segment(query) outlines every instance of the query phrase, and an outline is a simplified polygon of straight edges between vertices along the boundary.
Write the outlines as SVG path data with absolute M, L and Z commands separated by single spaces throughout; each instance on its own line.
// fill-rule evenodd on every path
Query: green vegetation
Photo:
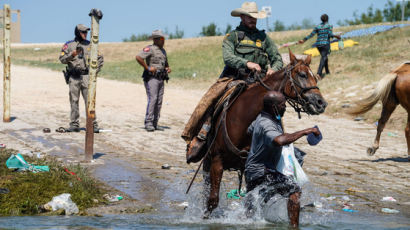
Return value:
M 338 25 L 342 26 L 347 25 L 352 25 L 367 24 L 385 22 L 396 22 L 402 20 L 402 3 L 398 1 L 395 3 L 389 0 L 385 5 L 385 7 L 383 10 L 379 9 L 374 9 L 372 5 L 368 8 L 366 13 L 361 13 L 363 14 L 358 15 L 357 11 L 353 13 L 353 19 L 349 19 L 342 21 L 338 21 Z M 405 5 L 404 20 L 410 16 L 410 2 L 406 1 Z
M 131 38 L 125 38 L 124 37 L 123 42 L 130 42 L 145 41 L 149 40 L 150 34 L 144 33 L 136 35 L 134 34 L 133 34 L 129 37 Z M 183 38 L 184 34 L 184 31 L 179 29 L 177 25 L 174 32 L 169 32 L 167 27 L 164 31 L 164 33 L 168 35 L 168 39 L 178 39 Z
M 33 215 L 39 214 L 39 207 L 52 200 L 53 197 L 64 193 L 70 193 L 73 201 L 79 207 L 80 212 L 95 205 L 92 199 L 96 199 L 102 202 L 102 195 L 104 191 L 99 183 L 89 176 L 87 170 L 78 165 L 66 166 L 68 170 L 74 172 L 82 180 L 78 180 L 76 176 L 69 174 L 64 171 L 64 167 L 57 161 L 50 159 L 38 159 L 25 156 L 25 160 L 30 163 L 37 165 L 48 165 L 50 168 L 50 172 L 33 173 L 31 172 L 17 172 L 7 168 L 5 163 L 12 153 L 16 154 L 16 151 L 8 149 L 0 149 L 0 188 L 7 188 L 10 192 L 6 194 L 0 194 L 0 216 Z
M 315 27 L 315 24 L 312 19 L 311 19 L 306 18 L 302 20 L 301 24 L 297 23 L 294 23 L 288 26 L 284 26 L 286 25 L 281 21 L 279 20 L 275 20 L 273 24 L 273 31 L 284 31 L 295 30 L 310 29 Z

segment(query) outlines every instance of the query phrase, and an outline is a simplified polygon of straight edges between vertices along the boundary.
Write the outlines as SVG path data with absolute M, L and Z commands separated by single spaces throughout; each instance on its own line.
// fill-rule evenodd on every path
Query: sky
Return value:
M 21 9 L 21 39 L 23 43 L 38 43 L 63 42 L 73 39 L 75 25 L 80 23 L 90 26 L 91 20 L 88 14 L 91 8 L 99 8 L 105 14 L 100 22 L 100 42 L 119 42 L 133 34 L 151 33 L 155 29 L 167 29 L 171 32 L 175 32 L 175 26 L 184 31 L 184 38 L 199 36 L 202 27 L 214 21 L 224 32 L 228 23 L 234 27 L 239 24 L 240 18 L 230 16 L 230 12 L 236 8 L 240 8 L 244 1 L 230 0 L 143 0 L 64 0 L 4 0 L 0 2 L 10 4 L 12 10 Z M 342 1 L 336 0 L 258 0 L 257 4 L 259 9 L 263 6 L 272 6 L 272 16 L 267 20 L 271 26 L 275 20 L 279 20 L 288 25 L 295 23 L 301 24 L 302 20 L 306 18 L 310 19 L 316 24 L 320 23 L 320 15 L 326 12 L 329 16 L 329 22 L 335 26 L 338 20 L 351 19 L 355 10 L 359 13 L 365 12 L 370 5 L 382 9 L 388 0 L 346 0 Z M 257 27 L 261 29 L 266 29 L 266 19 L 259 19 Z

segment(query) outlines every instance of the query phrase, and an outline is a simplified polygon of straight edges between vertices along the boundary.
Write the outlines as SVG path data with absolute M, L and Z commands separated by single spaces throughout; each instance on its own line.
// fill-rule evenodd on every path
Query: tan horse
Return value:
M 377 133 L 372 147 L 367 148 L 367 152 L 370 156 L 374 155 L 379 146 L 380 136 L 388 120 L 395 109 L 400 103 L 407 112 L 408 114 L 407 124 L 405 129 L 405 133 L 408 149 L 408 158 L 410 161 L 410 61 L 401 65 L 390 73 L 383 77 L 379 82 L 376 89 L 374 91 L 370 96 L 358 102 L 356 107 L 349 111 L 350 114 L 357 115 L 362 114 L 368 111 L 381 99 L 383 106 L 381 116 L 378 122 Z
M 290 60 L 290 64 L 270 77 L 263 78 L 260 83 L 256 83 L 243 92 L 234 102 L 230 107 L 219 116 L 217 124 L 219 124 L 213 145 L 209 148 L 210 154 L 204 159 L 204 171 L 209 172 L 210 188 L 210 192 L 207 204 L 207 210 L 204 217 L 207 218 L 212 211 L 217 207 L 219 200 L 219 196 L 220 184 L 224 170 L 229 169 L 244 170 L 246 155 L 243 157 L 244 150 L 249 150 L 251 140 L 251 136 L 247 135 L 246 131 L 248 127 L 261 111 L 263 106 L 262 98 L 268 90 L 273 90 L 282 92 L 286 97 L 288 102 L 299 112 L 305 112 L 309 114 L 316 115 L 324 112 L 327 105 L 321 94 L 317 85 L 318 80 L 309 67 L 311 60 L 310 56 L 305 60 L 297 60 L 289 49 Z M 235 149 L 243 152 L 238 153 Z

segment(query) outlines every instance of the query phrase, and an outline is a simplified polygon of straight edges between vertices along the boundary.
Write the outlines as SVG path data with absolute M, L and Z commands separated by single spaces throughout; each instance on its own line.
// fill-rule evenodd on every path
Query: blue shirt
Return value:
M 309 39 L 315 35 L 316 33 L 317 35 L 317 39 L 315 43 L 315 46 L 319 47 L 327 45 L 331 44 L 330 43 L 330 38 L 334 37 L 334 35 L 332 31 L 333 27 L 333 26 L 327 23 L 321 23 L 321 24 L 315 27 L 311 33 L 303 39 L 305 41 Z
M 247 182 L 252 181 L 261 177 L 265 175 L 265 170 L 270 171 L 275 171 L 277 163 L 279 160 L 281 155 L 282 147 L 274 144 L 273 141 L 276 137 L 283 134 L 283 130 L 280 122 L 269 114 L 265 112 L 261 112 L 256 119 L 248 128 L 248 133 L 252 135 L 252 141 L 250 150 L 245 166 L 245 178 Z

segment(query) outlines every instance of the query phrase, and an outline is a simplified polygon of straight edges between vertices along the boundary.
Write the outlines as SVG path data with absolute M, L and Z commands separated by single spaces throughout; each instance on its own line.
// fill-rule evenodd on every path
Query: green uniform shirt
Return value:
M 222 47 L 223 49 L 223 55 L 224 63 L 228 66 L 235 69 L 246 68 L 246 63 L 249 61 L 259 64 L 261 68 L 267 70 L 269 67 L 275 71 L 282 69 L 283 65 L 282 57 L 278 51 L 276 46 L 274 43 L 264 31 L 256 29 L 252 30 L 241 24 L 237 28 L 226 35 L 224 39 Z M 243 39 L 240 38 L 243 33 Z

